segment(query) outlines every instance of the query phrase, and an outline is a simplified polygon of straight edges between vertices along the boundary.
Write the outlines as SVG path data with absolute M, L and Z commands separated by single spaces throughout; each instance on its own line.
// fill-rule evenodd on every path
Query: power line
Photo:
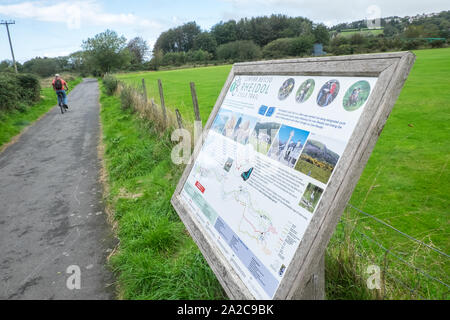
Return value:
M 0 25 L 5 25 L 7 30 L 8 37 L 11 51 L 13 61 L 15 72 L 18 73 L 17 66 L 14 54 L 11 38 L 9 29 L 9 25 L 14 25 L 15 23 L 15 21 L 9 20 L 11 21 L 1 20 L 0 23 Z

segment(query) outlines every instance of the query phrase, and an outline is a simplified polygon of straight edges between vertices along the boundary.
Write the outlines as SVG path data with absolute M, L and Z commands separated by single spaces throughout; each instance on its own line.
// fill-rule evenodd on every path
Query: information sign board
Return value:
M 196 149 L 191 163 L 186 170 L 171 201 L 229 296 L 235 299 L 290 299 L 303 296 L 302 292 L 322 257 L 327 244 L 401 89 L 414 60 L 414 55 L 410 53 L 368 55 L 241 63 L 234 66 L 206 126 L 207 133 L 204 142 Z

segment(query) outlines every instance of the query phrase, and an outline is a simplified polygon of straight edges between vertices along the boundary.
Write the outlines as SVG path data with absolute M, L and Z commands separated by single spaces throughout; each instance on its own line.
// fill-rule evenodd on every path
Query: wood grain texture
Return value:
M 149 103 L 148 102 L 148 94 L 146 85 L 145 80 L 143 77 L 142 82 L 143 92 L 143 96 L 145 104 Z
M 235 75 L 293 75 L 378 77 L 377 83 L 343 154 L 334 172 L 311 221 L 307 228 L 274 298 L 279 299 L 322 299 L 323 295 L 311 289 L 311 278 L 320 273 L 326 247 L 345 208 L 400 92 L 415 60 L 415 56 L 409 52 L 299 59 L 242 63 L 234 65 L 204 129 L 209 130 L 229 89 Z M 230 298 L 235 299 L 254 299 L 253 296 L 214 243 L 209 237 L 207 232 L 193 217 L 187 206 L 179 195 L 190 173 L 201 148 L 201 144 L 198 144 L 172 198 L 172 203 Z M 325 285 L 316 284 L 316 289 Z
M 160 97 L 162 112 L 163 110 L 164 125 L 167 125 L 167 113 L 165 103 L 164 94 L 163 89 L 162 82 L 159 78 L 158 80 L 158 84 Z
M 195 121 L 201 121 L 199 109 L 199 107 L 196 90 L 195 83 L 191 81 L 190 85 L 194 111 L 195 117 Z

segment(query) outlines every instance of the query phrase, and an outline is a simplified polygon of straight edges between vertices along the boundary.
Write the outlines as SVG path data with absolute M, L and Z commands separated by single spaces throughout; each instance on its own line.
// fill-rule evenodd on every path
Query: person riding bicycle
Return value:
M 56 73 L 55 78 L 52 83 L 53 88 L 58 96 L 61 94 L 63 99 L 63 104 L 66 109 L 68 109 L 67 101 L 67 97 L 66 90 L 69 90 L 66 80 L 65 82 L 58 73 L 57 75 Z M 58 102 L 59 104 L 59 99 Z

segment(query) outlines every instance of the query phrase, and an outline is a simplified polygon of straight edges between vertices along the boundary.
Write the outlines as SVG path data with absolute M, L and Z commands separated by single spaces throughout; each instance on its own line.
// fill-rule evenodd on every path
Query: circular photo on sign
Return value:
M 329 80 L 320 90 L 317 99 L 317 104 L 322 107 L 325 107 L 329 105 L 334 101 L 338 94 L 340 89 L 340 85 L 338 81 L 336 80 Z
M 355 111 L 362 107 L 367 100 L 370 94 L 371 90 L 370 84 L 367 81 L 363 80 L 357 82 L 349 88 L 344 97 L 343 106 L 346 111 Z
M 296 101 L 299 103 L 303 103 L 308 100 L 311 96 L 314 90 L 315 86 L 315 81 L 312 79 L 308 79 L 301 85 L 296 94 Z
M 284 82 L 279 91 L 279 92 L 278 96 L 279 100 L 284 100 L 291 94 L 293 90 L 295 85 L 295 80 L 292 78 L 290 78 Z

